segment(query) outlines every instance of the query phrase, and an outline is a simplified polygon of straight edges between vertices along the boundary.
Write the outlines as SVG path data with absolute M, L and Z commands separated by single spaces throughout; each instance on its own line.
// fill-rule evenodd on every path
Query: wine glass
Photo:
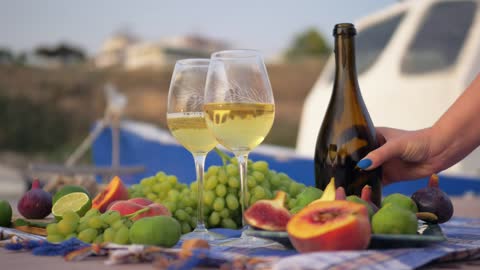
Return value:
M 209 64 L 209 59 L 184 59 L 176 62 L 171 81 L 168 95 L 167 116 L 167 123 L 170 130 L 179 143 L 192 153 L 196 169 L 198 202 L 197 207 L 197 222 L 196 227 L 193 231 L 182 236 L 182 240 L 197 238 L 204 239 L 208 241 L 212 241 L 223 238 L 221 235 L 208 231 L 204 223 L 203 204 L 203 184 L 205 159 L 207 155 L 218 143 L 212 133 L 208 130 L 203 111 L 205 82 Z
M 218 52 L 212 54 L 206 81 L 204 109 L 207 125 L 214 135 L 218 142 L 232 152 L 238 160 L 240 175 L 240 196 L 242 219 L 242 237 L 230 243 L 234 246 L 246 246 L 261 245 L 259 238 L 248 236 L 245 232 L 248 227 L 243 216 L 244 211 L 248 206 L 246 178 L 247 172 L 248 154 L 263 141 L 273 125 L 275 108 L 271 85 L 267 73 L 263 58 L 256 50 L 227 50 Z

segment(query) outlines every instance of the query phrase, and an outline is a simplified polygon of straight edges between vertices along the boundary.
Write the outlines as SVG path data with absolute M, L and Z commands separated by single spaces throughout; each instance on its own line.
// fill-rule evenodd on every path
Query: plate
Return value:
M 380 234 L 372 234 L 369 249 L 379 249 L 402 248 L 421 247 L 445 241 L 446 238 L 438 224 L 420 224 L 417 235 L 402 235 Z M 287 247 L 293 248 L 288 237 L 288 232 L 272 231 L 267 231 L 251 229 L 244 232 L 248 235 L 272 240 L 278 242 Z
M 403 248 L 418 247 L 422 247 L 441 242 L 447 240 L 440 227 L 438 224 L 421 224 L 418 230 L 418 234 L 414 235 L 410 235 L 378 234 L 372 234 L 369 248 L 374 249 Z

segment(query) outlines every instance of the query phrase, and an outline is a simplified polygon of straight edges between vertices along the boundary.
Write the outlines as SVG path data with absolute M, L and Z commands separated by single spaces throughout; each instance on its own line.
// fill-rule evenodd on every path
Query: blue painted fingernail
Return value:
M 372 161 L 370 159 L 366 158 L 361 160 L 357 163 L 357 167 L 359 167 L 361 169 L 366 169 L 372 165 Z

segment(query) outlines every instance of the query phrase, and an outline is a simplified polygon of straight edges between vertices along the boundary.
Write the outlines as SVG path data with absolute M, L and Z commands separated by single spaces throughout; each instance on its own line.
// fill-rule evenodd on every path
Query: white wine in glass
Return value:
M 213 233 L 207 230 L 204 221 L 203 207 L 204 165 L 207 154 L 217 145 L 217 141 L 211 132 L 207 127 L 203 111 L 205 82 L 209 64 L 209 59 L 187 59 L 177 61 L 175 66 L 170 85 L 168 97 L 167 114 L 167 124 L 171 132 L 178 142 L 191 152 L 194 158 L 197 178 L 197 192 L 198 196 L 197 209 L 197 222 L 196 227 L 193 231 L 182 236 L 183 240 L 196 238 L 200 238 L 211 242 L 223 238 L 221 235 Z
M 223 242 L 226 245 L 243 247 L 264 246 L 272 242 L 249 236 L 245 232 L 248 228 L 243 215 L 244 211 L 248 207 L 246 178 L 247 172 L 248 154 L 264 140 L 273 125 L 275 108 L 272 90 L 263 58 L 256 50 L 229 50 L 214 53 L 211 58 L 206 82 L 204 110 L 208 127 L 213 133 L 218 142 L 229 150 L 233 152 L 239 163 L 241 191 L 240 196 L 242 219 L 242 236 L 238 239 Z

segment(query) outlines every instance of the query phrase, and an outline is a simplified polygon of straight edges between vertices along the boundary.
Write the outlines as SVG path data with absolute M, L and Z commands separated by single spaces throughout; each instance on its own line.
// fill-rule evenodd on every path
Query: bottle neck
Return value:
M 352 83 L 357 84 L 357 78 L 355 58 L 355 41 L 353 35 L 336 35 L 335 38 L 335 46 L 334 44 L 336 66 L 335 79 L 335 83 L 344 82 L 348 82 Z

